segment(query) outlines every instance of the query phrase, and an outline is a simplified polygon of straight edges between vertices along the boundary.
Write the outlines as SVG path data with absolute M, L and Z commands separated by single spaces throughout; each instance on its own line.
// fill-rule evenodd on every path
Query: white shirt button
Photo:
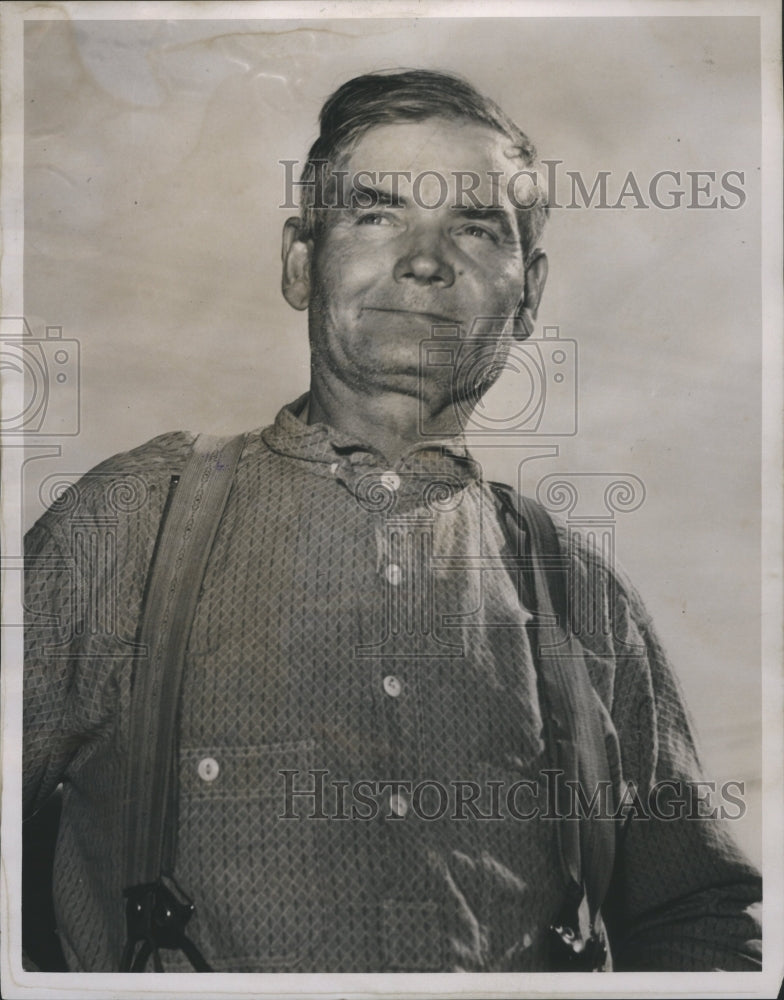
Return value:
M 218 762 L 213 757 L 206 757 L 199 761 L 197 768 L 198 775 L 204 782 L 211 782 L 216 779 L 219 773 L 220 769 Z
M 386 579 L 391 585 L 396 586 L 400 584 L 402 577 L 402 571 L 399 565 L 391 563 L 386 566 L 384 571 Z
M 396 698 L 402 693 L 402 683 L 398 678 L 392 675 L 389 675 L 383 678 L 383 687 L 386 693 L 391 697 Z
M 402 794 L 392 794 L 390 797 L 390 807 L 393 813 L 400 818 L 405 817 L 409 809 L 409 805 L 408 798 Z
M 383 486 L 393 492 L 398 491 L 401 481 L 399 475 L 392 470 L 384 472 L 380 477 L 380 480 Z

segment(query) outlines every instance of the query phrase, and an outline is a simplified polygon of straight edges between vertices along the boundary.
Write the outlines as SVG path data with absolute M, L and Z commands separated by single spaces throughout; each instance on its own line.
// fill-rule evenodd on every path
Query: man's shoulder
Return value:
M 71 488 L 74 492 L 68 501 L 94 509 L 106 504 L 117 512 L 129 511 L 142 503 L 149 492 L 167 488 L 172 476 L 180 475 L 191 452 L 196 435 L 186 431 L 174 431 L 159 435 L 130 450 L 119 452 L 104 460 L 84 474 Z
M 191 452 L 196 435 L 186 431 L 174 431 L 159 435 L 132 449 L 117 453 L 99 463 L 57 493 L 48 509 L 28 533 L 28 544 L 33 544 L 38 536 L 58 535 L 59 527 L 77 522 L 85 526 L 91 521 L 121 518 L 133 515 L 143 516 L 158 510 L 167 493 L 171 478 L 180 474 Z
M 179 474 L 191 451 L 196 435 L 188 431 L 177 430 L 161 434 L 132 449 L 116 453 L 93 467 L 83 476 L 82 480 L 108 476 L 119 477 L 135 475 L 149 479 L 164 475 L 174 475 Z
M 604 612 L 627 613 L 638 622 L 648 623 L 650 619 L 642 599 L 613 548 L 602 544 L 603 533 L 600 525 L 574 525 L 533 498 L 523 494 L 507 484 L 494 482 L 489 483 L 501 513 L 511 513 L 520 529 L 527 532 L 535 527 L 539 546 L 546 546 L 546 550 L 537 554 L 547 556 L 560 556 L 568 562 L 572 593 L 577 587 L 583 599 L 601 608 Z

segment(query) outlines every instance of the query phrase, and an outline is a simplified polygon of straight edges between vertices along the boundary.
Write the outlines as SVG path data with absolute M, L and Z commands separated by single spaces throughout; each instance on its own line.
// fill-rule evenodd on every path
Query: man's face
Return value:
M 391 391 L 425 397 L 435 408 L 473 388 L 455 386 L 450 369 L 420 369 L 421 343 L 431 337 L 434 325 L 459 328 L 464 360 L 481 333 L 482 358 L 488 357 L 488 342 L 497 342 L 497 359 L 506 355 L 512 318 L 525 294 L 525 268 L 515 208 L 506 181 L 521 168 L 503 134 L 475 122 L 435 119 L 382 126 L 367 131 L 341 168 L 347 172 L 345 201 L 351 202 L 353 177 L 376 192 L 376 205 L 361 207 L 369 198 L 355 196 L 356 207 L 326 209 L 324 224 L 310 254 L 309 327 L 314 366 L 325 366 L 364 391 Z M 520 202 L 526 196 L 523 181 L 511 189 Z M 497 363 L 488 381 L 498 375 Z

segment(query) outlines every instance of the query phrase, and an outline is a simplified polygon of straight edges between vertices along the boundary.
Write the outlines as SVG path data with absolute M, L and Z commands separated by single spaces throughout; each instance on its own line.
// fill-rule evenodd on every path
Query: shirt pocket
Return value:
M 322 902 L 312 819 L 282 819 L 286 810 L 286 779 L 280 771 L 298 771 L 297 786 L 313 784 L 309 772 L 315 768 L 316 745 L 313 739 L 248 747 L 228 746 L 183 748 L 180 753 L 180 810 L 176 878 L 196 904 L 196 914 L 188 930 L 215 971 L 285 971 L 305 965 L 313 954 L 319 935 Z

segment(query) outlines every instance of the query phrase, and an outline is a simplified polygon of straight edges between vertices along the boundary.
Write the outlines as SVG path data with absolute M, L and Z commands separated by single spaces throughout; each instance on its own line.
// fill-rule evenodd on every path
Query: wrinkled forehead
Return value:
M 504 205 L 514 209 L 530 204 L 536 175 L 525 166 L 519 150 L 509 137 L 489 126 L 467 119 L 430 118 L 422 121 L 380 125 L 369 128 L 335 164 L 336 170 L 342 172 L 341 183 L 347 187 L 368 186 L 428 206 L 448 201 L 452 204 L 463 201 L 470 207 L 478 202 L 487 205 Z

